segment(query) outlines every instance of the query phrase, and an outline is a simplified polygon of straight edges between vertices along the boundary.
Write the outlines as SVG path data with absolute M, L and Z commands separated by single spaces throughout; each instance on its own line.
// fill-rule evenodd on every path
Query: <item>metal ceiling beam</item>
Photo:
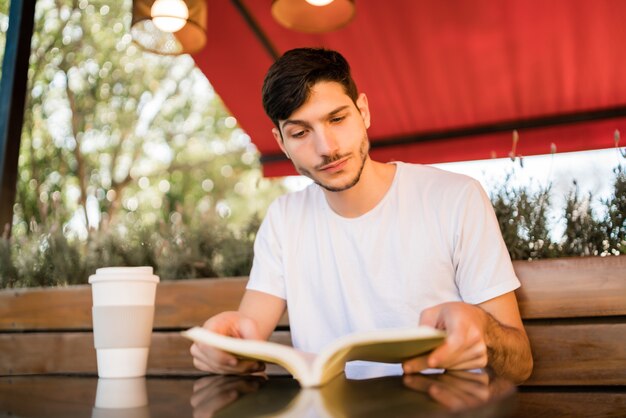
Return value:
M 2 77 L 0 83 L 0 235 L 7 227 L 10 232 L 12 222 L 17 180 L 18 162 L 25 103 L 32 35 L 33 31 L 36 1 L 13 0 L 10 5 L 9 18 L 9 24 L 6 39 L 5 52 L 2 67 Z
M 258 23 L 245 5 L 242 0 L 231 0 L 232 3 L 246 23 L 247 25 L 266 51 L 275 62 L 281 55 Z

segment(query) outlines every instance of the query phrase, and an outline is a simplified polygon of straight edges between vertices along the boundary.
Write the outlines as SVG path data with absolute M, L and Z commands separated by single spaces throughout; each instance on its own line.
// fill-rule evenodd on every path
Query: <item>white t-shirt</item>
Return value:
M 247 288 L 275 295 L 287 301 L 293 345 L 302 350 L 316 353 L 336 338 L 352 332 L 384 328 L 416 326 L 423 309 L 443 302 L 456 301 L 478 304 L 513 290 L 519 286 L 490 201 L 477 180 L 427 166 L 398 163 L 392 185 L 384 197 L 372 210 L 357 218 L 343 218 L 330 208 L 320 187 L 314 184 L 302 191 L 281 196 L 270 207 L 256 237 L 254 261 Z

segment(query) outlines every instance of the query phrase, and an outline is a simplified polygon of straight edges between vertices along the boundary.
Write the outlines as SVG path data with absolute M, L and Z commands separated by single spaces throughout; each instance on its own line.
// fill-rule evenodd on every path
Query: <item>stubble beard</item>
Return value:
M 360 165 L 358 170 L 354 177 L 344 185 L 338 186 L 333 186 L 322 182 L 312 174 L 309 170 L 296 166 L 295 168 L 300 174 L 310 178 L 315 183 L 326 190 L 332 192 L 341 192 L 349 189 L 355 186 L 359 181 L 362 174 L 369 150 L 369 141 L 366 133 L 363 137 L 359 150 Z M 320 167 L 341 159 L 350 154 L 337 154 L 333 156 L 324 156 L 322 163 L 317 167 Z

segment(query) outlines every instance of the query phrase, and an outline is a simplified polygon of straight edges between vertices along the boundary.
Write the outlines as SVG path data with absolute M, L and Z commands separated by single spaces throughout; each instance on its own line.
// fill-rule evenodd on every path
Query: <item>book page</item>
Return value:
M 194 327 L 181 333 L 184 336 L 196 342 L 214 347 L 232 354 L 239 358 L 255 360 L 278 364 L 284 368 L 303 384 L 303 385 L 310 380 L 311 372 L 311 365 L 314 363 L 316 356 L 310 353 L 306 353 L 285 345 L 267 341 L 242 339 L 221 335 L 204 328 L 198 327 Z
M 429 327 L 417 327 L 404 329 L 389 329 L 351 334 L 338 340 L 321 352 L 313 367 L 316 380 L 323 384 L 342 372 L 346 362 L 356 360 L 390 363 L 399 363 L 426 353 L 443 343 L 446 333 Z

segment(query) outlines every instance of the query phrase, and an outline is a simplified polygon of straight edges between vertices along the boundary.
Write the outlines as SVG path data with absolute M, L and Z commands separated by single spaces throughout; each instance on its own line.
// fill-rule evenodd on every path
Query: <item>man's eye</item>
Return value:
M 338 117 L 334 117 L 330 119 L 330 122 L 333 123 L 337 123 L 341 122 L 344 118 L 344 116 L 336 116 Z
M 300 138 L 304 136 L 306 132 L 304 130 L 302 131 L 298 131 L 290 134 L 291 137 L 294 138 Z

